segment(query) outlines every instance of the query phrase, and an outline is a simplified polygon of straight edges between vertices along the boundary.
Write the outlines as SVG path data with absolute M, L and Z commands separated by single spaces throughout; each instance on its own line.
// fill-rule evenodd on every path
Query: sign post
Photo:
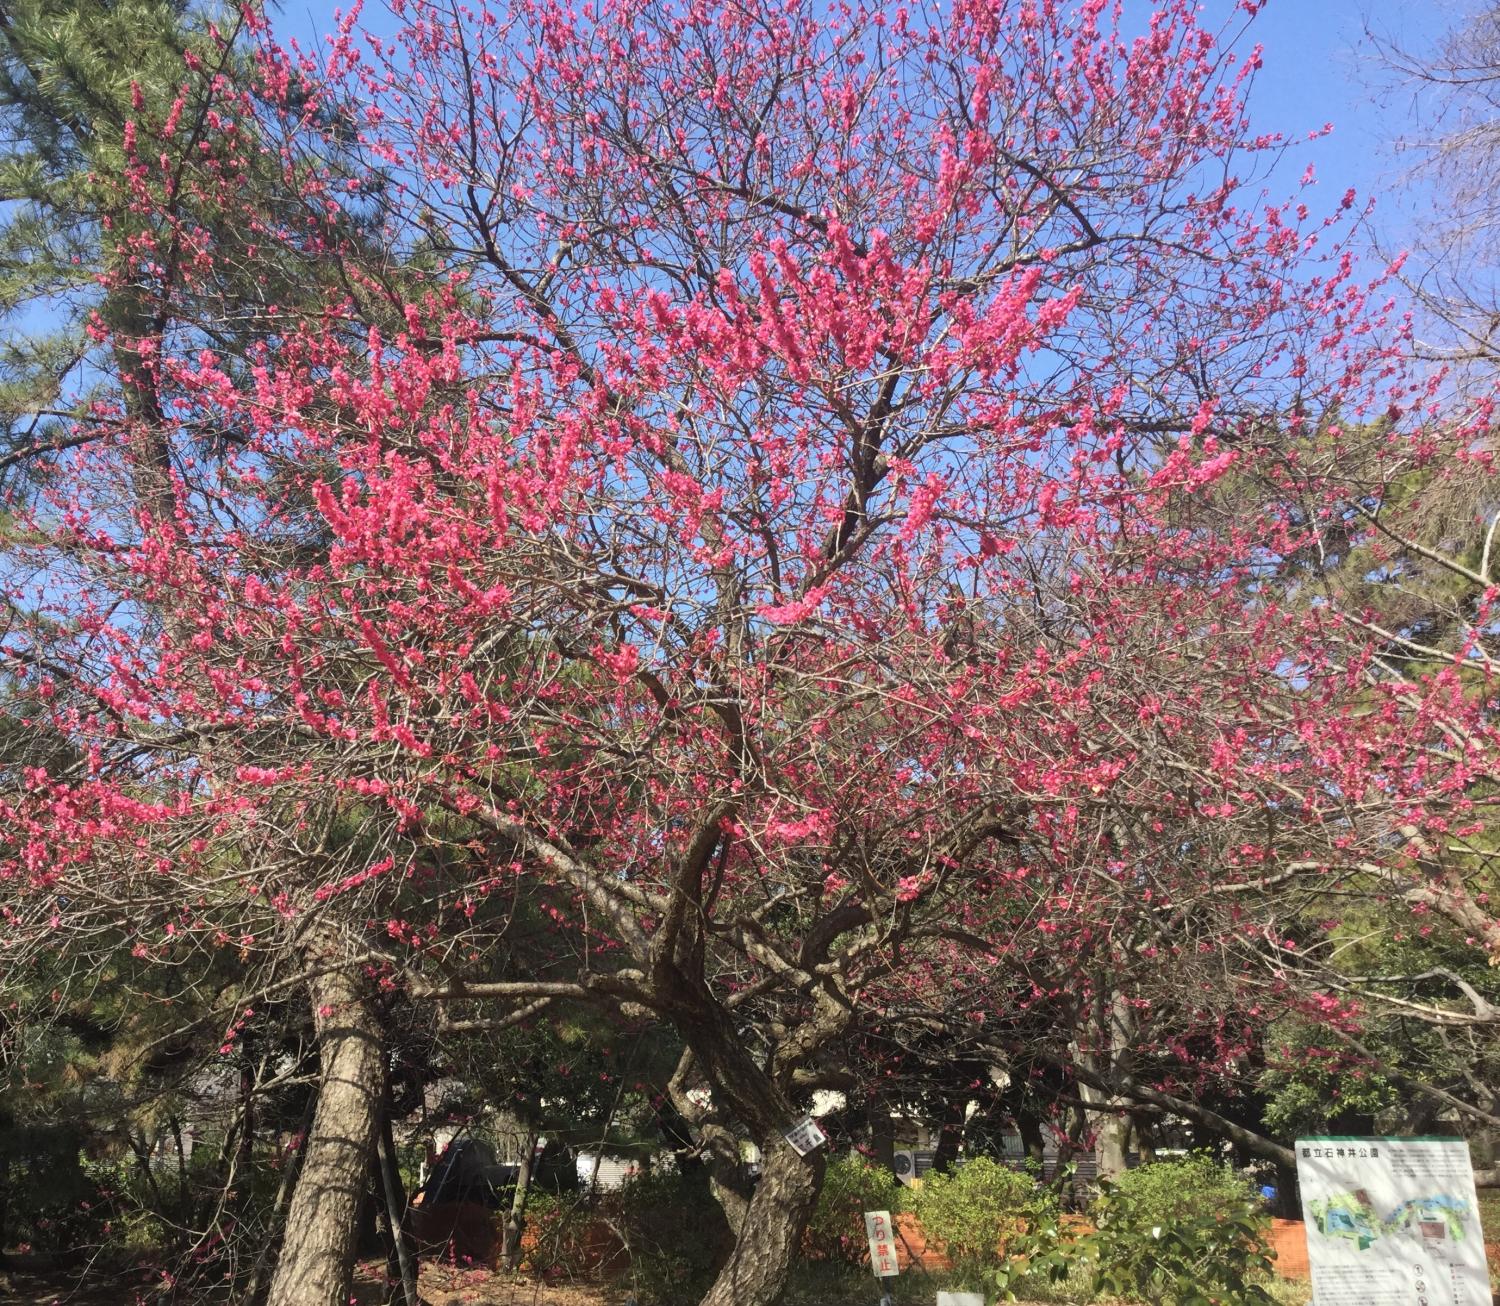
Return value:
M 1406 1306 L 1490 1306 L 1489 1278 L 1468 1143 L 1460 1138 L 1317 1137 L 1296 1140 L 1296 1158 L 1312 1280 L 1314 1306 L 1368 1306 L 1372 1303 L 1402 1303 Z
M 866 1232 L 871 1254 L 872 1270 L 881 1293 L 881 1306 L 886 1306 L 892 1300 L 885 1290 L 884 1279 L 900 1274 L 895 1244 L 895 1233 L 889 1211 L 871 1211 L 864 1213 Z

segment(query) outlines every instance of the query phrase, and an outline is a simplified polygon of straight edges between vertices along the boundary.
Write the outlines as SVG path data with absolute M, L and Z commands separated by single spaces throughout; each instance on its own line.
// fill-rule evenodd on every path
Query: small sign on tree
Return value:
M 827 1143 L 827 1137 L 810 1114 L 797 1121 L 783 1131 L 783 1138 L 803 1157 Z

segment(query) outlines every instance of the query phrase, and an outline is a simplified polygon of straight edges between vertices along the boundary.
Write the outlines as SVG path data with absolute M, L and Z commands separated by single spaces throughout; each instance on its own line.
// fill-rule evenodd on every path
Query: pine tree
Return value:
M 13 480 L 49 452 L 65 448 L 78 438 L 74 422 L 97 394 L 95 350 L 85 328 L 92 314 L 119 316 L 129 291 L 107 291 L 99 282 L 110 269 L 114 242 L 103 238 L 104 225 L 119 214 L 121 192 L 115 182 L 124 164 L 126 129 L 132 115 L 133 88 L 149 103 L 166 104 L 185 79 L 184 51 L 209 45 L 205 16 L 196 16 L 174 0 L 19 0 L 0 9 L 0 202 L 0 422 L 0 469 Z

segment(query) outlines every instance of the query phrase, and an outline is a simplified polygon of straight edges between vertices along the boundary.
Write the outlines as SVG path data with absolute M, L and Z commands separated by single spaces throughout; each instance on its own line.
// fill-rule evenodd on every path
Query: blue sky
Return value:
M 1411 48 L 1427 49 L 1440 33 L 1459 22 L 1478 0 L 1268 0 L 1249 30 L 1264 47 L 1264 63 L 1251 98 L 1252 119 L 1260 129 L 1279 131 L 1294 141 L 1330 121 L 1335 125 L 1331 137 L 1294 145 L 1272 179 L 1274 192 L 1292 194 L 1307 163 L 1314 163 L 1320 183 L 1315 197 L 1331 208 L 1350 185 L 1364 198 L 1385 189 L 1400 171 L 1392 151 L 1393 140 L 1411 125 L 1411 95 L 1386 85 L 1366 34 L 1367 30 Z M 284 0 L 276 26 L 281 32 L 303 38 L 332 29 L 332 7 L 306 0 Z M 1235 22 L 1238 0 L 1202 0 L 1203 20 L 1211 28 Z M 1390 199 L 1381 206 L 1380 228 L 1394 241 L 1409 221 Z M 392 21 L 381 0 L 365 0 L 364 26 L 388 31 Z M 1145 19 L 1157 5 L 1151 0 L 1124 0 L 1127 25 Z
M 1340 188 L 1370 174 L 1390 123 L 1377 113 L 1372 93 L 1377 74 L 1364 38 L 1366 22 L 1390 32 L 1393 17 L 1406 37 L 1420 36 L 1420 28 L 1388 2 L 1368 7 L 1355 0 L 1270 0 L 1250 30 L 1264 47 L 1264 64 L 1251 99 L 1252 115 L 1260 122 L 1294 136 L 1332 120 L 1335 135 L 1310 148 L 1321 159 L 1320 170 L 1338 171 Z
M 1396 140 L 1415 129 L 1412 90 L 1394 84 L 1383 70 L 1367 32 L 1410 49 L 1426 50 L 1473 7 L 1462 0 L 1420 0 L 1414 5 L 1390 0 L 1269 0 L 1250 30 L 1264 48 L 1264 63 L 1250 100 L 1252 119 L 1261 129 L 1278 131 L 1294 139 L 1331 121 L 1334 133 L 1318 141 L 1293 146 L 1275 178 L 1282 190 L 1294 186 L 1308 162 L 1315 164 L 1319 185 L 1316 197 L 1331 206 L 1352 185 L 1362 198 L 1377 195 L 1376 228 L 1396 244 L 1431 197 L 1419 193 L 1400 197 L 1389 193 L 1403 166 L 1393 153 Z M 1204 15 L 1211 16 L 1229 7 L 1226 0 L 1207 0 Z M 1125 0 L 1127 10 L 1148 0 Z

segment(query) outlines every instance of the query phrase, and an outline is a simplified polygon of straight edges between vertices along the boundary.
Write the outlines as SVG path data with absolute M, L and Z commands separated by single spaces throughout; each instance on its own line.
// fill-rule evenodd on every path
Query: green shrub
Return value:
M 1258 1306 L 1273 1300 L 1254 1280 L 1270 1270 L 1265 1244 L 1267 1222 L 1249 1182 L 1209 1156 L 1200 1155 L 1146 1165 L 1127 1173 L 1114 1183 L 1105 1183 L 1091 1211 L 1098 1231 L 1076 1243 L 1075 1252 L 1093 1262 L 1095 1291 L 1181 1306 Z
M 823 1187 L 804 1236 L 804 1247 L 809 1257 L 869 1268 L 869 1251 L 865 1233 L 864 1212 L 874 1210 L 898 1211 L 904 1207 L 907 1191 L 887 1168 L 870 1163 L 856 1153 L 830 1159 Z
M 707 1290 L 732 1241 L 728 1224 L 708 1185 L 706 1173 L 700 1166 L 685 1172 L 661 1168 L 632 1179 L 610 1198 L 605 1211 L 625 1243 L 631 1259 L 628 1280 L 640 1306 L 695 1306 Z
M 8 1242 L 40 1252 L 64 1252 L 97 1248 L 108 1211 L 107 1198 L 81 1157 L 83 1133 L 70 1125 L 32 1125 L 0 1127 L 0 1190 L 7 1190 L 9 1213 Z
M 526 1232 L 523 1238 L 523 1267 L 542 1274 L 574 1278 L 592 1271 L 589 1237 L 591 1214 L 578 1198 L 534 1190 L 528 1193 L 525 1214 Z M 502 1211 L 496 1215 L 497 1227 L 502 1225 L 507 1213 Z
M 928 1173 L 911 1203 L 927 1237 L 943 1244 L 957 1274 L 970 1278 L 985 1265 L 995 1263 L 998 1245 L 1010 1243 L 1020 1232 L 1043 1216 L 1050 1203 L 1031 1175 L 986 1158 L 974 1158 L 950 1174 Z
M 1096 1224 L 1125 1221 L 1139 1227 L 1162 1225 L 1199 1214 L 1228 1218 L 1259 1210 L 1259 1201 L 1250 1183 L 1228 1165 L 1203 1152 L 1151 1163 L 1128 1171 L 1107 1187 L 1092 1209 Z

